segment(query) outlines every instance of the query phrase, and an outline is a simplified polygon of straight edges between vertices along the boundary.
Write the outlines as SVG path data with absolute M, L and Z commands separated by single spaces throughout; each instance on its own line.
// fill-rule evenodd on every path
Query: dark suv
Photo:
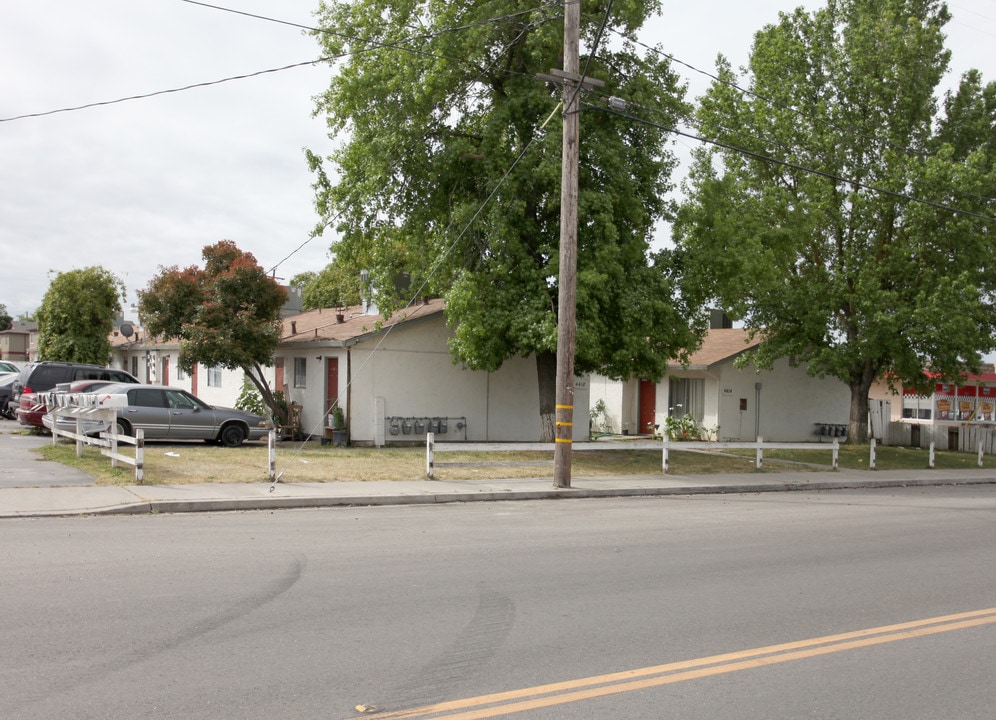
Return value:
M 20 424 L 44 428 L 42 419 L 48 411 L 46 406 L 36 402 L 35 394 L 52 390 L 56 385 L 90 379 L 124 383 L 139 383 L 138 379 L 126 371 L 92 365 L 61 362 L 44 361 L 29 364 L 22 370 L 13 384 L 10 403 Z

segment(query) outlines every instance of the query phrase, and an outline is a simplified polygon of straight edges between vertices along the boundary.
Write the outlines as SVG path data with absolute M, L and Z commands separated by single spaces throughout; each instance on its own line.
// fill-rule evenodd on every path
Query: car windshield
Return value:
M 206 409 L 209 407 L 197 398 L 179 390 L 166 390 L 167 401 L 170 408 L 183 409 Z

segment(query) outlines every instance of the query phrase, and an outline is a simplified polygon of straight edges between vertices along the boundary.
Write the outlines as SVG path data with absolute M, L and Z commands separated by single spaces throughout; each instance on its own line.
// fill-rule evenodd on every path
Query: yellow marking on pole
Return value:
M 558 426 L 569 426 L 567 427 L 573 426 L 573 422 L 559 421 L 557 421 L 556 424 Z
M 572 443 L 572 439 L 566 438 L 556 438 L 555 441 L 557 443 Z
M 573 410 L 574 406 L 572 405 L 556 405 L 556 409 L 560 410 L 563 409 L 569 409 Z
M 425 718 L 431 716 L 453 720 L 482 720 L 506 715 L 713 676 L 789 662 L 996 623 L 996 608 L 956 614 L 814 638 L 597 676 L 485 695 L 381 714 L 380 719 Z

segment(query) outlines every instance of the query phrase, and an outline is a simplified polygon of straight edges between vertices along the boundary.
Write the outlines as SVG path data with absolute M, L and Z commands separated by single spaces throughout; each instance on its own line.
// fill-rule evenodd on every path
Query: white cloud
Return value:
M 330 145 L 322 118 L 312 119 L 312 97 L 325 89 L 331 68 L 311 65 L 264 76 L 96 108 L 0 124 L 0 301 L 14 314 L 36 309 L 49 283 L 48 273 L 99 264 L 124 279 L 131 293 L 146 286 L 158 266 L 199 264 L 202 246 L 230 238 L 269 268 L 306 240 L 317 219 L 313 211 L 311 181 L 301 148 L 327 153 Z M 119 98 L 314 60 L 321 54 L 317 42 L 298 29 L 179 2 L 33 0 L 6 4 L 0 38 L 0 118 Z M 736 65 L 745 62 L 754 32 L 794 2 L 725 0 L 672 7 L 640 35 L 648 43 L 661 42 L 675 57 L 709 71 L 718 52 L 726 53 Z M 979 66 L 988 80 L 996 18 L 983 0 L 965 0 L 950 4 L 956 18 L 948 28 L 956 70 Z M 238 0 L 237 9 L 308 25 L 318 0 Z M 318 238 L 278 269 L 283 278 L 326 264 L 329 238 Z M 680 67 L 697 95 L 705 87 L 702 77 Z

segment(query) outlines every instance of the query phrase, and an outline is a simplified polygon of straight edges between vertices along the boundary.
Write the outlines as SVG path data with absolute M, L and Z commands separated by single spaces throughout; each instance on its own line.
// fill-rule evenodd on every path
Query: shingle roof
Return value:
M 404 322 L 437 314 L 443 312 L 445 302 L 437 297 L 402 309 L 387 318 L 381 315 L 373 315 L 363 314 L 361 306 L 354 306 L 341 309 L 315 309 L 284 318 L 280 338 L 281 343 L 308 342 L 346 342 Z
M 700 348 L 691 354 L 688 369 L 707 369 L 725 361 L 731 360 L 742 353 L 759 345 L 761 341 L 758 337 L 751 339 L 748 332 L 740 327 L 730 329 L 711 329 L 707 333 Z M 679 363 L 672 363 L 670 367 L 676 369 L 683 368 Z

